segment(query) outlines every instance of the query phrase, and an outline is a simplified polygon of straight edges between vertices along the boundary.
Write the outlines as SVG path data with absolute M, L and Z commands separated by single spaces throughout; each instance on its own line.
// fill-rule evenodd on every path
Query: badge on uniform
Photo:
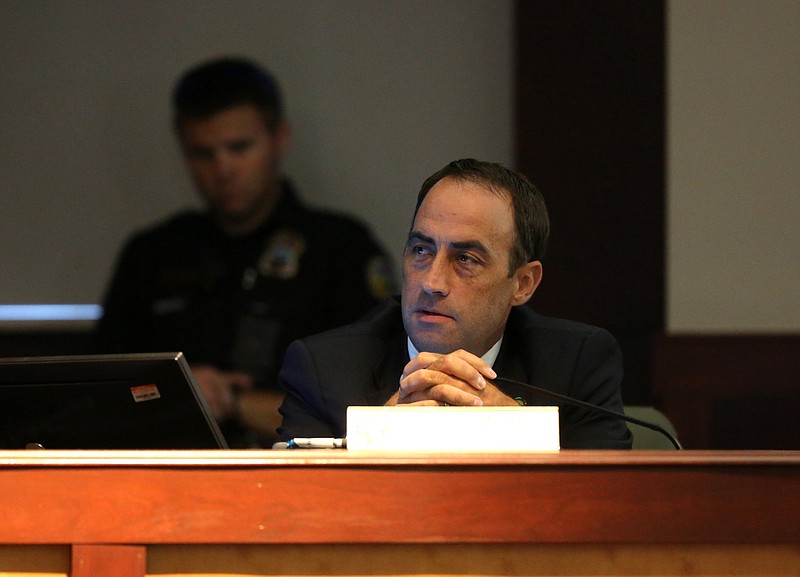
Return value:
M 293 278 L 298 274 L 300 259 L 306 248 L 306 240 L 300 235 L 290 230 L 280 230 L 273 235 L 267 243 L 266 247 L 259 260 L 257 266 L 259 273 L 263 276 L 285 280 Z

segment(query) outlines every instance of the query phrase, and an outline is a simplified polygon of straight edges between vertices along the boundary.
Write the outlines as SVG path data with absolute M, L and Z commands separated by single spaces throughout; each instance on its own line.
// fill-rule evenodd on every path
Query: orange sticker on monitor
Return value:
M 152 400 L 160 398 L 160 394 L 156 385 L 154 384 L 146 384 L 148 385 L 135 386 L 130 389 L 136 403 L 140 402 Z

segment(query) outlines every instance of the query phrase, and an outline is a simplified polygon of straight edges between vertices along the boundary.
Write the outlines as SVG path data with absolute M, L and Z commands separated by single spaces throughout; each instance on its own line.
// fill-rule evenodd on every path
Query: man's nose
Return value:
M 220 179 L 225 179 L 229 178 L 234 174 L 235 168 L 235 163 L 234 158 L 230 154 L 223 152 L 219 152 L 214 157 L 214 162 L 213 166 L 216 177 Z
M 425 268 L 422 286 L 426 293 L 446 296 L 449 292 L 449 276 L 450 272 L 447 261 L 444 255 L 437 254 L 433 259 L 429 267 Z

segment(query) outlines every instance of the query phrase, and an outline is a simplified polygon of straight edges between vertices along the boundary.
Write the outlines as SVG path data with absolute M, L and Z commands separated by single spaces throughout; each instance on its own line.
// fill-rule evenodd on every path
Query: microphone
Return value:
M 665 436 L 673 445 L 678 450 L 682 450 L 683 448 L 675 436 L 665 428 L 657 424 L 646 421 L 633 417 L 596 405 L 583 401 L 533 385 L 511 379 L 498 377 L 492 380 L 497 383 L 503 383 L 527 389 L 546 397 L 562 401 L 564 403 L 618 418 L 623 420 L 655 431 Z

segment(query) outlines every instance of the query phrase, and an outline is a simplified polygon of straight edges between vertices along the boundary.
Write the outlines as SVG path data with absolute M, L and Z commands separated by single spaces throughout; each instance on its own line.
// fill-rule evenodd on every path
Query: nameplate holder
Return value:
M 356 451 L 363 450 L 384 451 L 483 452 L 558 451 L 560 447 L 558 408 L 553 406 L 516 407 L 398 406 L 350 406 L 347 410 L 347 449 Z

